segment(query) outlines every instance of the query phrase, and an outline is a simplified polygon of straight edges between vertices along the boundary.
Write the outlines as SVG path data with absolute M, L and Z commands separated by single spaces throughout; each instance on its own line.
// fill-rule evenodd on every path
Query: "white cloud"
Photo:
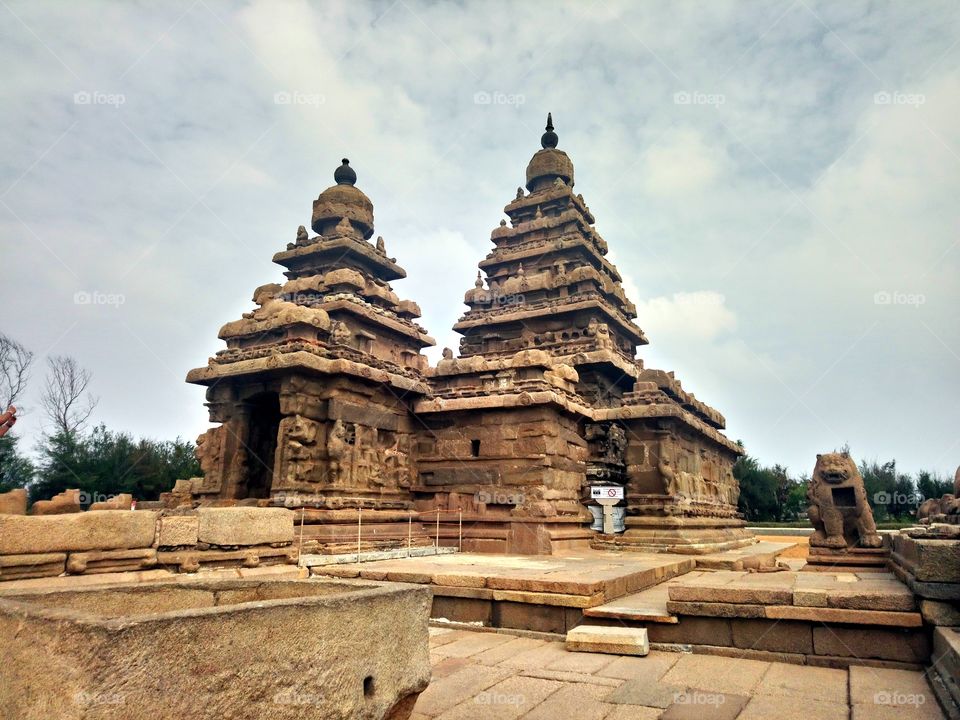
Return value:
M 649 365 L 675 370 L 686 386 L 727 415 L 731 431 L 765 460 L 804 469 L 815 453 L 851 441 L 859 454 L 896 457 L 908 469 L 952 470 L 956 460 L 952 399 L 960 394 L 958 209 L 960 159 L 960 48 L 954 45 L 960 9 L 949 1 L 885 6 L 851 3 L 644 5 L 610 2 L 587 12 L 581 4 L 516 4 L 493 14 L 480 5 L 430 4 L 229 3 L 180 1 L 153 6 L 7 2 L 29 28 L 12 19 L 1 28 L 0 58 L 10 77 L 0 88 L 0 187 L 0 226 L 6 304 L 2 329 L 38 352 L 70 353 L 94 371 L 99 418 L 116 427 L 156 436 L 194 435 L 206 424 L 202 389 L 184 385 L 182 376 L 218 349 L 217 328 L 248 308 L 253 287 L 282 277 L 269 258 L 291 240 L 342 157 L 349 157 L 375 207 L 377 231 L 410 275 L 394 289 L 423 307 L 423 323 L 441 347 L 458 345 L 451 326 L 464 309 L 461 300 L 538 143 L 546 111 L 552 111 L 562 147 L 576 163 L 577 189 L 590 204 L 652 344 L 639 353 Z M 77 289 L 125 293 L 121 308 L 81 308 L 71 302 Z M 873 304 L 877 290 L 923 292 L 927 302 L 919 307 Z M 75 105 L 73 95 L 82 90 L 124 93 L 121 107 Z M 919 108 L 873 102 L 881 91 L 924 94 Z M 676 104 L 677 92 L 721 94 L 723 105 Z M 523 103 L 475 105 L 479 90 L 523 97 Z M 278 91 L 322 97 L 316 104 L 276 104 Z M 27 437 L 36 432 L 36 411 L 16 428 Z M 39 373 L 27 404 L 36 407 Z

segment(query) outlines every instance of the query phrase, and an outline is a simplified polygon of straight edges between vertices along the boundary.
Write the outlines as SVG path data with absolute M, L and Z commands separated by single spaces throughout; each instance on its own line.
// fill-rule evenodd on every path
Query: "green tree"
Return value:
M 771 470 L 762 467 L 757 459 L 747 455 L 740 457 L 734 466 L 733 473 L 740 486 L 739 509 L 746 519 L 754 521 L 761 521 L 774 519 L 777 513 L 777 478 Z
M 49 438 L 41 449 L 42 457 L 36 481 L 31 488 L 31 500 L 46 499 L 68 488 L 79 488 L 88 502 L 102 500 L 121 493 L 130 493 L 138 500 L 152 500 L 171 488 L 177 479 L 198 476 L 201 471 L 193 455 L 194 444 L 179 438 L 173 441 L 135 440 L 130 434 L 113 432 L 101 425 L 88 432 L 59 432 Z
M 19 438 L 11 432 L 0 438 L 0 492 L 6 492 L 15 488 L 27 487 L 34 478 L 35 469 L 30 459 L 20 453 L 17 446 Z
M 948 493 L 952 493 L 953 485 L 951 480 L 941 477 L 939 474 L 924 470 L 918 472 L 916 483 L 918 493 L 924 499 L 939 498 Z

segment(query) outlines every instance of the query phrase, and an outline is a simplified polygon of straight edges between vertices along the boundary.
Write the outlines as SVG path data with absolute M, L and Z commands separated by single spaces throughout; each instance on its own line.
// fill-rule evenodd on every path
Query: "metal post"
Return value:
M 361 520 L 362 512 L 362 508 L 358 508 L 358 523 L 357 546 L 357 563 L 360 564 L 361 542 L 361 531 L 362 525 Z
M 410 557 L 411 553 L 412 537 L 412 510 L 408 515 L 408 550 L 407 557 Z
M 434 554 L 439 554 L 439 530 L 440 510 L 439 506 L 436 511 L 437 512 L 436 521 L 436 538 L 435 543 L 436 553 Z
M 300 563 L 300 559 L 302 556 L 303 536 L 304 530 L 304 524 L 305 508 L 302 507 L 301 510 L 300 533 L 299 539 L 298 554 L 298 566 Z

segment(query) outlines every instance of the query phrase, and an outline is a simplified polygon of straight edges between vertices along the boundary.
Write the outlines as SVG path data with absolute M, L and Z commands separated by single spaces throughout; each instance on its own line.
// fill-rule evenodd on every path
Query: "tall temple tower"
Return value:
M 453 327 L 463 335 L 457 360 L 449 350 L 432 375 L 433 398 L 419 399 L 414 408 L 430 431 L 418 466 L 420 482 L 414 489 L 422 507 L 467 510 L 473 547 L 523 552 L 546 552 L 581 542 L 589 485 L 599 482 L 625 485 L 626 532 L 608 537 L 589 532 L 593 546 L 701 552 L 753 542 L 736 512 L 738 488 L 731 467 L 742 449 L 722 435 L 724 417 L 682 389 L 672 373 L 645 369 L 635 351 L 648 340 L 635 322 L 636 308 L 625 295 L 617 269 L 606 259 L 607 244 L 593 226 L 594 218 L 581 195 L 574 193 L 574 165 L 560 149 L 550 114 L 540 146 L 526 167 L 526 185 L 504 209 L 508 218 L 490 233 L 494 248 L 479 265 L 476 283 L 463 299 L 469 309 Z

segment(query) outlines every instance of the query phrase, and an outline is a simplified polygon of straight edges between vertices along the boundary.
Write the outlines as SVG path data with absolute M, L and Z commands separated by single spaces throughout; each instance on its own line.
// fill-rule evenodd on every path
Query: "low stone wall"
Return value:
M 57 576 L 63 574 L 109 573 L 162 567 L 177 572 L 193 572 L 202 567 L 255 567 L 262 564 L 293 563 L 297 562 L 297 549 L 294 545 L 294 512 L 281 508 L 223 507 L 166 511 L 110 509 L 42 515 L 0 514 L 0 581 Z
M 4 637 L 4 662 L 0 664 L 0 716 L 6 720 L 81 718 L 88 720 L 152 720 L 162 718 L 260 720 L 357 718 L 405 720 L 430 679 L 428 640 L 429 588 L 409 585 L 327 580 L 196 580 L 132 586 L 119 585 L 77 589 L 13 591 L 0 596 L 0 636 Z

